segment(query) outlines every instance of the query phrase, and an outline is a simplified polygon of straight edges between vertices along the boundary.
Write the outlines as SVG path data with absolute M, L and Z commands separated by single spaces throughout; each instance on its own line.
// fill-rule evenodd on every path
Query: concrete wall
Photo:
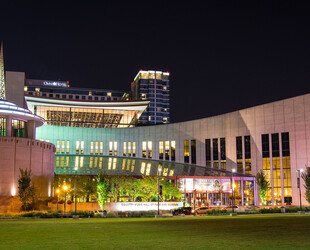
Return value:
M 0 137 L 0 169 L 1 173 L 0 178 L 0 196 L 18 195 L 18 181 L 20 174 L 19 169 L 31 169 L 34 181 L 34 185 L 40 192 L 39 194 L 43 196 L 51 196 L 51 189 L 52 179 L 54 174 L 55 148 L 53 144 L 30 139 L 7 137 Z
M 18 72 L 6 71 L 6 79 L 5 77 L 6 85 L 6 100 L 12 102 L 16 104 L 20 107 L 24 107 L 24 89 L 25 77 L 25 73 L 23 72 Z

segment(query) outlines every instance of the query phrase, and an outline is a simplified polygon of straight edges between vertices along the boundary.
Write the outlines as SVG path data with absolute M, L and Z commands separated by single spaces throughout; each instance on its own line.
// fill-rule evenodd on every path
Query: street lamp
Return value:
M 301 179 L 301 174 L 303 171 L 303 169 L 299 169 L 298 171 L 297 169 L 298 174 L 297 181 L 297 185 L 299 189 L 300 206 L 300 211 L 302 211 L 302 206 L 301 191 L 301 184 L 300 177 Z
M 59 197 L 60 190 L 58 189 L 56 190 L 57 196 L 57 205 L 56 206 L 57 208 L 56 208 L 58 212 L 58 207 Z
M 234 184 L 233 175 L 235 172 L 236 171 L 234 167 L 231 172 L 231 178 L 232 192 L 232 212 L 234 215 Z
M 64 214 L 66 211 L 66 195 L 68 187 L 65 185 L 64 184 L 63 188 L 65 192 L 65 196 L 64 207 Z
M 75 215 L 77 215 L 77 167 L 75 167 Z
M 157 196 L 158 200 L 158 210 L 157 214 L 159 217 L 159 196 L 160 190 L 159 192 L 160 187 L 159 182 L 159 174 L 161 171 L 160 167 L 158 170 L 157 176 L 157 180 L 158 194 L 158 198 Z

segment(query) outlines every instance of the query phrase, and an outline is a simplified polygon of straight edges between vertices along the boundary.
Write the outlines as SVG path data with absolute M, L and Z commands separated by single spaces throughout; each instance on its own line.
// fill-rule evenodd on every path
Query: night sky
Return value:
M 0 30 L 0 38 L 4 43 L 5 70 L 26 72 L 26 77 L 30 79 L 61 80 L 69 81 L 72 87 L 96 88 L 130 90 L 130 83 L 140 69 L 170 71 L 171 122 L 183 121 L 207 117 L 303 94 L 310 92 L 310 7 L 294 1 L 174 1 L 103 1 L 99 3 L 95 1 L 62 1 L 42 1 L 34 3 L 30 1 L 11 1 L 1 1 Z

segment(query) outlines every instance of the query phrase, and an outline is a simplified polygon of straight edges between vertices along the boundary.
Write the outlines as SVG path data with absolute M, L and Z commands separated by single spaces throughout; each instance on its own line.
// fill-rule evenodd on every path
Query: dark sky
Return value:
M 184 121 L 211 116 L 310 92 L 310 28 L 309 7 L 297 1 L 185 1 L 116 1 L 62 1 L 37 1 L 1 1 L 0 28 L 0 38 L 4 43 L 5 70 L 26 72 L 26 78 L 53 80 L 69 80 L 72 87 L 85 87 L 129 90 L 131 82 L 140 69 L 170 71 L 171 122 Z

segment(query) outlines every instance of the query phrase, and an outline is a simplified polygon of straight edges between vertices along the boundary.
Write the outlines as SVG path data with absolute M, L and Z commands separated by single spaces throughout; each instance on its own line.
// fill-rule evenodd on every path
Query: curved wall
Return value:
M 51 196 L 51 186 L 54 173 L 55 151 L 55 146 L 51 143 L 25 138 L 5 137 L 0 137 L 0 169 L 1 173 L 0 178 L 0 196 L 17 195 L 18 193 L 18 189 L 19 169 L 31 169 L 33 178 L 34 185 L 39 195 L 44 196 Z

